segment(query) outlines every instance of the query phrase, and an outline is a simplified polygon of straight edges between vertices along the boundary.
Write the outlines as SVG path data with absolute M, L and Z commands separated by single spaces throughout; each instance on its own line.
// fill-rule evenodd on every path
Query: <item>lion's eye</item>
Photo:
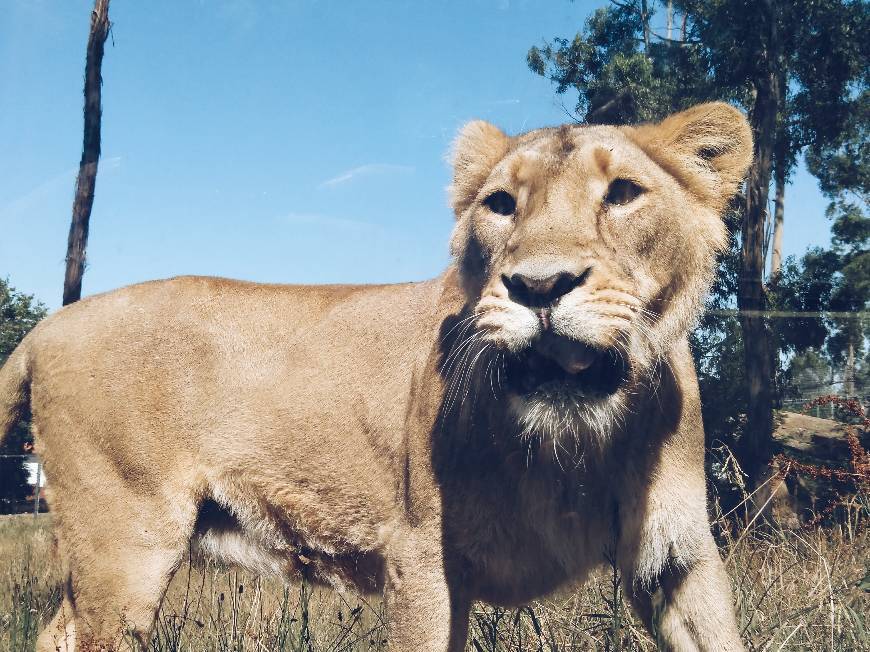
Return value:
M 605 202 L 612 205 L 622 205 L 627 204 L 635 199 L 644 192 L 643 188 L 637 184 L 629 180 L 620 178 L 613 181 L 610 185 L 606 196 L 605 197 Z
M 491 211 L 498 214 L 508 216 L 513 214 L 516 209 L 516 202 L 513 196 L 502 189 L 491 194 L 483 200 L 483 204 Z

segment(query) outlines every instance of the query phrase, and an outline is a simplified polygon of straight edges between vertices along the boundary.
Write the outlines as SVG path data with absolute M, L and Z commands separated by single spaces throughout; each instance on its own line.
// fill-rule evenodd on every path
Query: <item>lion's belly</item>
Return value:
M 382 556 L 373 550 L 334 549 L 323 545 L 283 519 L 266 518 L 256 521 L 240 518 L 227 508 L 212 500 L 206 500 L 201 508 L 197 520 L 193 542 L 203 553 L 216 560 L 241 567 L 256 573 L 296 581 L 304 579 L 341 588 L 352 587 L 364 593 L 376 592 L 383 586 L 385 562 Z

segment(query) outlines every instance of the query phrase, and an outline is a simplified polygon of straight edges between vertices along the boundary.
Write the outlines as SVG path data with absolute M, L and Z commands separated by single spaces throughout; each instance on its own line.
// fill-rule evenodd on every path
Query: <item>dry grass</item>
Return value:
M 59 567 L 51 553 L 52 541 L 49 516 L 41 515 L 36 519 L 31 515 L 0 516 L 0 650 L 18 652 L 32 649 L 38 629 L 45 623 L 59 603 L 60 592 L 58 587 Z
M 734 588 L 744 640 L 750 650 L 870 650 L 870 594 L 867 585 L 869 537 L 865 522 L 856 522 L 847 527 L 793 531 L 759 527 L 723 536 L 723 549 Z M 385 649 L 384 612 L 379 600 L 302 585 L 289 587 L 242 572 L 220 568 L 202 561 L 183 567 L 176 576 L 162 610 L 151 647 L 152 651 L 241 651 L 348 652 Z M 519 610 L 495 609 L 478 605 L 473 614 L 469 651 L 654 650 L 655 646 L 624 603 L 615 573 L 606 569 L 579 588 Z M 57 567 L 51 555 L 50 516 L 0 518 L 0 650 L 32 650 L 36 630 L 58 603 Z

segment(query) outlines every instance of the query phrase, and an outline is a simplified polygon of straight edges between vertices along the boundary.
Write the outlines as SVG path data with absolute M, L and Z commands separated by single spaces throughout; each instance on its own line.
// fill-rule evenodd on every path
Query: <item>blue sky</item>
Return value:
M 552 85 L 525 68 L 528 46 L 556 36 L 572 36 L 599 2 L 524 1 L 363 2 L 220 0 L 140 2 L 113 0 L 110 11 L 114 26 L 104 62 L 103 144 L 83 291 L 85 295 L 144 280 L 190 273 L 227 276 L 269 282 L 391 282 L 433 277 L 448 263 L 447 240 L 453 222 L 444 191 L 451 174 L 443 157 L 459 125 L 472 118 L 486 118 L 512 133 L 565 121 L 575 95 L 556 96 Z M 4 154 L 0 179 L 0 275 L 53 308 L 59 306 L 75 176 L 81 151 L 83 64 L 91 2 L 87 0 L 7 0 L 0 28 L 0 142 Z M 800 254 L 810 245 L 830 240 L 824 205 L 814 179 L 801 169 L 787 193 L 785 253 Z

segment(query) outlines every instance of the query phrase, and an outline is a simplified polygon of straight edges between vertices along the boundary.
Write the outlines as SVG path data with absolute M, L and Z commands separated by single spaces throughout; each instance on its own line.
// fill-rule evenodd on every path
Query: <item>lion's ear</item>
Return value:
M 456 215 L 460 216 L 474 199 L 481 186 L 486 180 L 494 166 L 507 152 L 510 140 L 508 136 L 492 124 L 481 120 L 468 122 L 459 132 L 451 148 L 450 161 L 453 167 L 453 179 L 450 189 L 450 201 Z
M 743 113 L 724 102 L 713 102 L 696 106 L 667 118 L 659 124 L 644 125 L 636 129 L 637 140 L 647 153 L 704 200 L 720 211 L 735 194 L 752 161 L 753 153 L 753 142 L 751 129 Z

